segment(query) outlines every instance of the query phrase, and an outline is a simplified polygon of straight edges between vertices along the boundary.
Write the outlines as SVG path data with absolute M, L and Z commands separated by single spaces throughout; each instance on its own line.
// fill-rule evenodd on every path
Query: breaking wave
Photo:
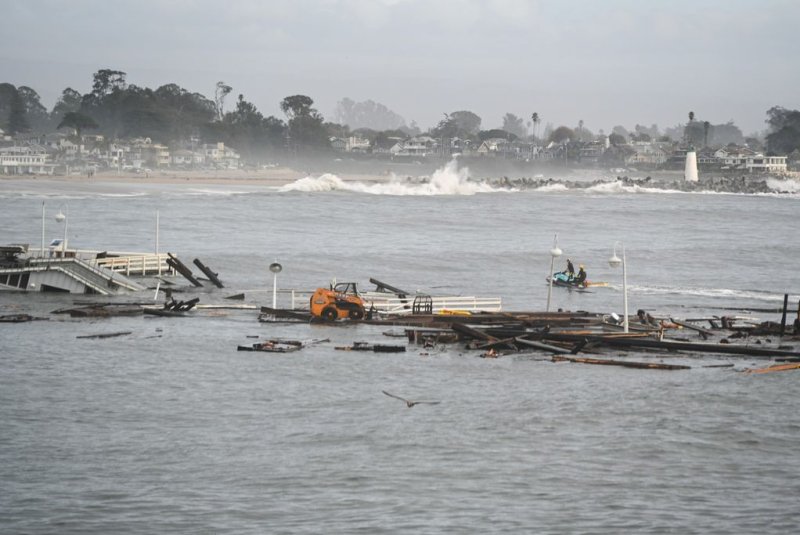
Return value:
M 773 190 L 777 192 L 800 194 L 800 181 L 792 179 L 775 179 L 771 178 L 767 180 L 767 185 Z
M 413 196 L 456 195 L 473 195 L 479 193 L 489 193 L 517 191 L 513 188 L 497 187 L 483 181 L 479 182 L 470 180 L 468 167 L 463 167 L 459 169 L 457 160 L 453 159 L 443 167 L 437 170 L 429 177 L 422 177 L 417 179 L 401 178 L 392 175 L 388 182 L 368 183 L 357 181 L 346 181 L 333 174 L 327 173 L 317 177 L 308 176 L 279 188 L 279 192 L 290 192 L 294 191 L 311 192 L 346 191 L 378 195 Z
M 545 193 L 577 192 L 592 195 L 651 194 L 739 195 L 772 195 L 800 198 L 800 180 L 769 178 L 749 184 L 742 181 L 721 182 L 713 179 L 705 184 L 687 184 L 681 181 L 661 182 L 656 180 L 620 178 L 614 179 L 605 178 L 591 181 L 546 179 L 539 175 L 533 178 L 500 178 L 472 179 L 468 167 L 459 168 L 458 161 L 455 157 L 443 167 L 435 171 L 431 176 L 415 177 L 399 177 L 395 175 L 379 181 L 365 181 L 345 180 L 334 174 L 328 173 L 317 176 L 308 176 L 279 188 L 278 192 L 320 192 L 343 191 L 377 195 L 410 196 L 454 195 L 473 195 L 478 193 L 519 192 L 523 191 Z

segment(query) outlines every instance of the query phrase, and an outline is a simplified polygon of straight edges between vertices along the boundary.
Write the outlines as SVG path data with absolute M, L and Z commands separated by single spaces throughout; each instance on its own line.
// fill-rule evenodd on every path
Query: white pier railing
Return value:
M 450 311 L 477 312 L 498 312 L 502 310 L 502 299 L 498 297 L 452 296 L 431 296 L 428 302 L 426 296 L 411 296 L 403 298 L 392 295 L 383 295 L 379 293 L 365 293 L 360 296 L 365 300 L 367 309 L 373 308 L 377 313 L 394 315 L 411 314 L 417 311 L 428 312 L 436 314 Z M 421 299 L 414 305 L 417 297 Z
M 359 292 L 359 296 L 365 301 L 366 310 L 372 309 L 378 313 L 387 315 L 410 314 L 415 312 L 415 298 L 419 298 L 416 304 L 417 311 L 434 313 L 461 312 L 500 312 L 502 308 L 502 297 L 448 296 L 437 296 L 411 295 L 401 298 L 394 294 L 379 292 Z M 277 301 L 279 305 L 287 306 L 292 310 L 308 310 L 310 297 L 314 293 L 306 290 L 286 289 L 278 289 Z M 250 294 L 263 293 L 271 298 L 273 289 L 254 289 L 244 291 Z M 429 302 L 429 309 L 425 307 Z
M 167 260 L 170 257 L 166 254 L 133 254 L 135 255 L 117 256 L 110 256 L 94 260 L 95 264 L 119 273 L 123 273 L 127 276 L 136 276 L 175 275 L 174 270 L 168 265 Z

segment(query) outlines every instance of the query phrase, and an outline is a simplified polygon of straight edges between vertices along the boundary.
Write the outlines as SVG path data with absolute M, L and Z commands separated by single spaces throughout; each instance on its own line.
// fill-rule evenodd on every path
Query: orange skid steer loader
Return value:
M 333 321 L 346 318 L 353 320 L 360 320 L 364 318 L 365 312 L 364 300 L 358 294 L 355 283 L 340 283 L 330 288 L 317 288 L 310 300 L 310 310 L 313 317 L 321 318 L 327 321 Z

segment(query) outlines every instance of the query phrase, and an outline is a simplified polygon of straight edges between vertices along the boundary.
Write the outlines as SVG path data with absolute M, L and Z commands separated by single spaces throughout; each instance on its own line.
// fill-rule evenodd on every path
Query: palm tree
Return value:
M 534 112 L 531 117 L 534 127 L 534 141 L 535 141 L 537 130 L 538 124 L 539 124 L 541 120 L 538 113 Z
M 694 121 L 695 113 L 692 111 L 690 111 L 688 115 L 690 123 Z
M 704 131 L 704 147 L 708 147 L 708 137 L 709 131 L 711 126 L 709 121 L 704 121 L 703 125 Z

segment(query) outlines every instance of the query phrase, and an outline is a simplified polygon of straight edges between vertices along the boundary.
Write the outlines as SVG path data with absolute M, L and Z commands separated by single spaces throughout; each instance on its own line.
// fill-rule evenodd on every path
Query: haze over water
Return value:
M 256 311 L 220 311 L 189 319 L 135 317 L 77 321 L 61 316 L 24 324 L 0 324 L 0 531 L 11 533 L 320 533 L 582 532 L 603 533 L 793 533 L 799 529 L 800 462 L 795 454 L 800 430 L 798 372 L 751 376 L 737 371 L 765 363 L 748 359 L 663 354 L 657 361 L 688 364 L 692 370 L 668 372 L 552 363 L 535 353 L 487 360 L 453 345 L 386 355 L 333 350 L 356 341 L 397 343 L 381 334 L 387 327 L 259 324 Z M 779 308 L 786 292 L 795 307 L 800 296 L 800 245 L 796 229 L 800 200 L 797 194 L 763 195 L 693 194 L 620 188 L 617 184 L 591 190 L 510 191 L 468 182 L 460 169 L 444 168 L 423 183 L 351 183 L 332 175 L 308 178 L 281 189 L 247 185 L 73 183 L 38 180 L 0 181 L 0 222 L 5 242 L 40 244 L 42 200 L 46 202 L 48 241 L 64 232 L 51 215 L 68 205 L 70 246 L 100 250 L 154 250 L 156 209 L 160 214 L 160 248 L 189 261 L 197 257 L 219 274 L 227 288 L 186 292 L 208 303 L 244 290 L 249 304 L 270 305 L 270 262 L 281 261 L 280 287 L 310 290 L 336 280 L 358 282 L 366 290 L 370 276 L 414 292 L 502 297 L 505 310 L 544 310 L 553 234 L 566 254 L 555 263 L 562 270 L 566 257 L 586 266 L 590 278 L 610 285 L 582 294 L 553 289 L 553 308 L 622 313 L 621 273 L 607 265 L 616 241 L 625 243 L 630 308 L 687 318 L 727 314 L 722 307 Z M 72 304 L 76 296 L 2 293 L 0 313 L 28 312 L 40 316 Z M 237 352 L 236 346 L 254 341 L 248 336 L 331 339 L 288 356 Z M 382 390 L 442 404 L 412 408 L 381 394 Z M 78 335 L 131 330 L 130 336 L 100 340 L 77 339 Z M 754 313 L 760 320 L 779 320 L 778 314 Z M 701 367 L 733 362 L 733 369 Z

